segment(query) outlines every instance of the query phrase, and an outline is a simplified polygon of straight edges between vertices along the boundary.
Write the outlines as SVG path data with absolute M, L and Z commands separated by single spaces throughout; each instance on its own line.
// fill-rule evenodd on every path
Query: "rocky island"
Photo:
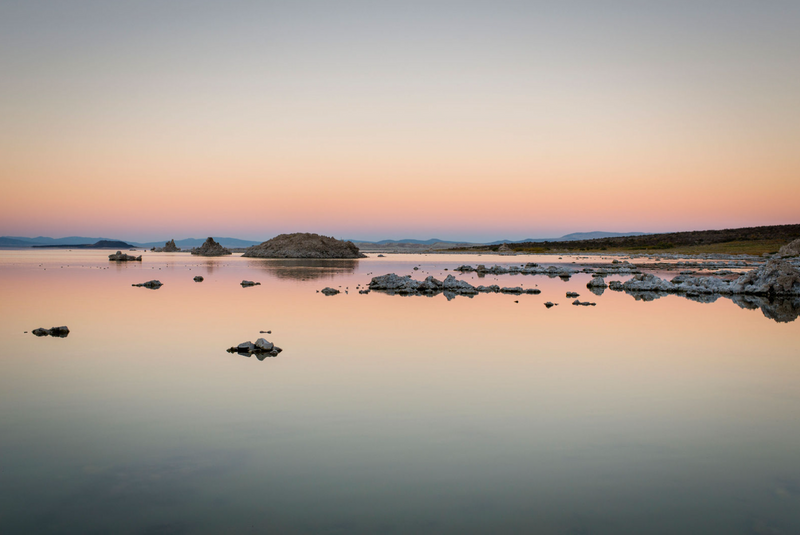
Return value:
M 359 251 L 358 247 L 351 242 L 311 233 L 293 233 L 291 234 L 282 234 L 260 244 L 249 247 L 242 256 L 254 258 L 299 258 L 322 259 L 344 259 L 365 258 L 366 256 Z
M 201 256 L 223 256 L 232 254 L 232 252 L 215 241 L 212 237 L 208 237 L 201 247 L 192 249 L 190 254 Z

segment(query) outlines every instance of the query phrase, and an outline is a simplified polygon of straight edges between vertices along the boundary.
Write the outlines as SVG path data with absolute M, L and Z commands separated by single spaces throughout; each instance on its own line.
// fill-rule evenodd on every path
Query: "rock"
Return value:
M 597 278 L 592 278 L 592 280 L 588 282 L 586 286 L 590 289 L 595 288 L 604 288 L 608 287 L 607 283 L 605 281 L 602 277 L 595 277 Z
M 201 256 L 210 256 L 208 257 L 230 255 L 232 252 L 215 241 L 212 237 L 208 237 L 201 247 L 192 249 L 190 254 Z
M 359 290 L 359 294 L 367 294 L 371 291 L 368 289 L 364 289 L 366 290 Z
M 575 298 L 579 297 L 579 294 L 575 292 L 567 292 L 566 295 L 567 298 Z
M 274 343 L 270 342 L 263 338 L 259 338 L 255 343 L 255 347 L 263 351 L 272 351 L 274 348 Z
M 327 296 L 335 295 L 340 293 L 339 289 L 335 289 L 330 287 L 326 287 L 320 292 Z
M 511 248 L 510 249 L 506 243 L 504 243 L 500 245 L 500 246 L 497 250 L 498 253 L 505 254 L 509 254 L 514 252 Z
M 283 350 L 272 343 L 263 338 L 259 338 L 255 344 L 250 341 L 240 343 L 238 346 L 231 347 L 227 351 L 230 353 L 238 353 L 249 357 L 249 356 L 254 354 L 261 360 L 267 356 L 276 356 Z
M 549 302 L 547 302 L 544 303 L 544 306 L 549 309 L 550 308 L 557 305 L 557 304 L 547 301 Z
M 393 294 L 403 294 L 430 295 L 443 292 L 448 299 L 452 299 L 456 295 L 473 295 L 478 293 L 478 289 L 466 282 L 457 280 L 453 275 L 448 275 L 444 281 L 440 281 L 431 276 L 420 282 L 413 279 L 409 276 L 402 277 L 393 273 L 381 276 L 374 277 L 369 284 L 369 289 L 383 291 Z
M 118 261 L 116 262 L 125 261 L 142 261 L 142 256 L 136 256 L 128 255 L 119 251 L 114 254 L 112 254 L 108 257 L 110 261 Z
M 152 280 L 142 283 L 132 284 L 132 286 L 137 287 L 145 287 L 151 289 L 156 289 L 160 288 L 163 284 L 158 280 Z
M 386 256 L 382 254 L 378 254 L 377 257 L 379 258 L 383 258 Z
M 773 258 L 764 265 L 744 274 L 732 283 L 730 289 L 732 293 L 774 296 L 800 296 L 800 271 L 786 260 Z
M 53 327 L 49 329 L 39 328 L 32 330 L 32 334 L 38 337 L 48 336 L 66 338 L 70 332 L 67 326 L 60 326 L 58 327 Z
M 793 257 L 800 256 L 800 239 L 797 239 L 781 247 L 778 252 L 778 255 L 782 257 Z
M 204 277 L 202 276 L 195 276 L 193 280 L 196 282 L 200 282 L 204 281 Z
M 164 247 L 158 248 L 154 247 L 150 250 L 157 252 L 177 252 L 182 250 L 176 246 L 174 239 L 166 242 Z
M 519 294 L 523 293 L 523 289 L 520 287 L 502 287 L 504 288 L 500 288 L 499 292 L 501 293 L 512 294 Z
M 261 285 L 261 283 L 248 280 L 242 280 L 242 282 L 240 283 L 242 287 L 248 287 L 252 286 Z
M 534 295 L 542 293 L 540 292 L 542 291 L 536 288 L 529 288 L 524 291 L 524 293 L 529 294 L 534 294 Z
M 294 233 L 292 234 L 282 234 L 260 244 L 248 248 L 242 256 L 257 258 L 366 258 L 353 243 L 311 233 Z
M 597 303 L 586 302 L 582 302 L 576 299 L 576 300 L 572 302 L 572 305 L 579 306 L 595 306 L 596 304 Z

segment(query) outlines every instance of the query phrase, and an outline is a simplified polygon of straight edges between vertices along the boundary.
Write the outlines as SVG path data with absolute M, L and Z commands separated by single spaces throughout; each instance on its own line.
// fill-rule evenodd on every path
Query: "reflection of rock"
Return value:
M 307 280 L 330 278 L 353 273 L 358 266 L 359 260 L 349 259 L 249 259 L 246 266 L 250 269 L 256 269 L 266 272 L 270 275 L 282 279 Z
M 311 233 L 294 233 L 292 234 L 282 234 L 260 244 L 249 247 L 243 255 L 245 257 L 268 258 L 366 258 L 352 242 L 339 240 L 334 238 Z
M 202 276 L 195 276 L 193 280 L 196 282 L 200 282 L 204 281 L 204 277 Z
M 335 295 L 340 293 L 339 289 L 335 289 L 330 287 L 323 288 L 320 292 L 327 296 Z
M 110 261 L 115 261 L 119 262 L 124 261 L 142 261 L 142 256 L 136 256 L 128 255 L 119 251 L 114 254 L 112 254 L 108 257 Z
M 800 315 L 800 298 L 796 297 L 776 297 L 771 299 L 765 296 L 751 295 L 733 295 L 729 297 L 741 308 L 754 310 L 760 308 L 764 316 L 777 322 L 787 323 L 796 320 Z
M 68 336 L 69 332 L 70 332 L 67 326 L 61 326 L 59 327 L 53 327 L 49 329 L 41 328 L 34 329 L 32 332 L 35 336 L 40 337 L 46 336 L 59 337 L 63 338 Z
M 800 239 L 797 239 L 781 247 L 778 252 L 778 255 L 782 257 L 791 257 L 800 256 Z
M 259 285 L 261 284 L 260 282 L 256 282 L 248 280 L 242 280 L 241 283 L 240 283 L 242 287 L 247 287 Z
M 208 237 L 206 241 L 198 248 L 191 249 L 191 254 L 201 256 L 222 256 L 232 254 L 231 251 L 223 247 L 211 237 Z
M 144 283 L 131 284 L 133 285 L 131 286 L 138 287 L 145 287 L 151 289 L 157 289 L 159 288 L 164 284 L 157 280 L 151 280 Z
M 238 353 L 246 356 L 255 355 L 261 360 L 267 356 L 276 356 L 283 350 L 272 343 L 263 338 L 259 338 L 254 345 L 252 341 L 243 342 L 226 350 L 230 353 Z

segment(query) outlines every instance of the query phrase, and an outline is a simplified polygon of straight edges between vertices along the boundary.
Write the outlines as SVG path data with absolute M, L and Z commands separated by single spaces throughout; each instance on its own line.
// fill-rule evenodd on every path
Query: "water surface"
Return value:
M 194 257 L 181 253 L 145 253 L 143 263 L 109 263 L 105 251 L 0 251 L 0 533 L 208 533 L 231 532 L 328 533 L 687 533 L 800 534 L 800 321 L 778 323 L 725 299 L 703 304 L 671 295 L 647 303 L 613 291 L 595 297 L 585 287 L 589 274 L 566 281 L 539 276 L 455 276 L 475 284 L 539 287 L 541 295 L 500 295 L 408 297 L 358 293 L 356 287 L 386 273 L 445 276 L 461 264 L 571 263 L 575 258 L 456 255 L 391 255 L 352 261 L 300 261 Z M 284 348 L 279 357 L 260 359 L 224 352 L 228 347 L 261 336 Z M 34 327 L 69 326 L 68 338 L 34 337 Z M 577 291 L 595 307 L 571 307 L 566 291 Z M 156 291 L 130 285 L 156 278 L 165 284 Z M 328 285 L 344 292 L 329 298 L 316 291 Z M 260 281 L 261 286 L 241 288 L 241 279 Z M 560 303 L 548 311 L 545 300 Z

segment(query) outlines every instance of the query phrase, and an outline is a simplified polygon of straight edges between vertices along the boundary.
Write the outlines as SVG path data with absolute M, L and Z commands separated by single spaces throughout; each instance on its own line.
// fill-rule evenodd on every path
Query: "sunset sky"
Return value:
M 101 236 L 140 241 L 215 235 L 264 240 L 282 232 L 308 231 L 354 239 L 421 238 L 484 240 L 556 237 L 575 231 L 672 231 L 800 222 L 800 2 L 599 2 L 412 2 L 16 1 L 0 1 L 0 236 Z

